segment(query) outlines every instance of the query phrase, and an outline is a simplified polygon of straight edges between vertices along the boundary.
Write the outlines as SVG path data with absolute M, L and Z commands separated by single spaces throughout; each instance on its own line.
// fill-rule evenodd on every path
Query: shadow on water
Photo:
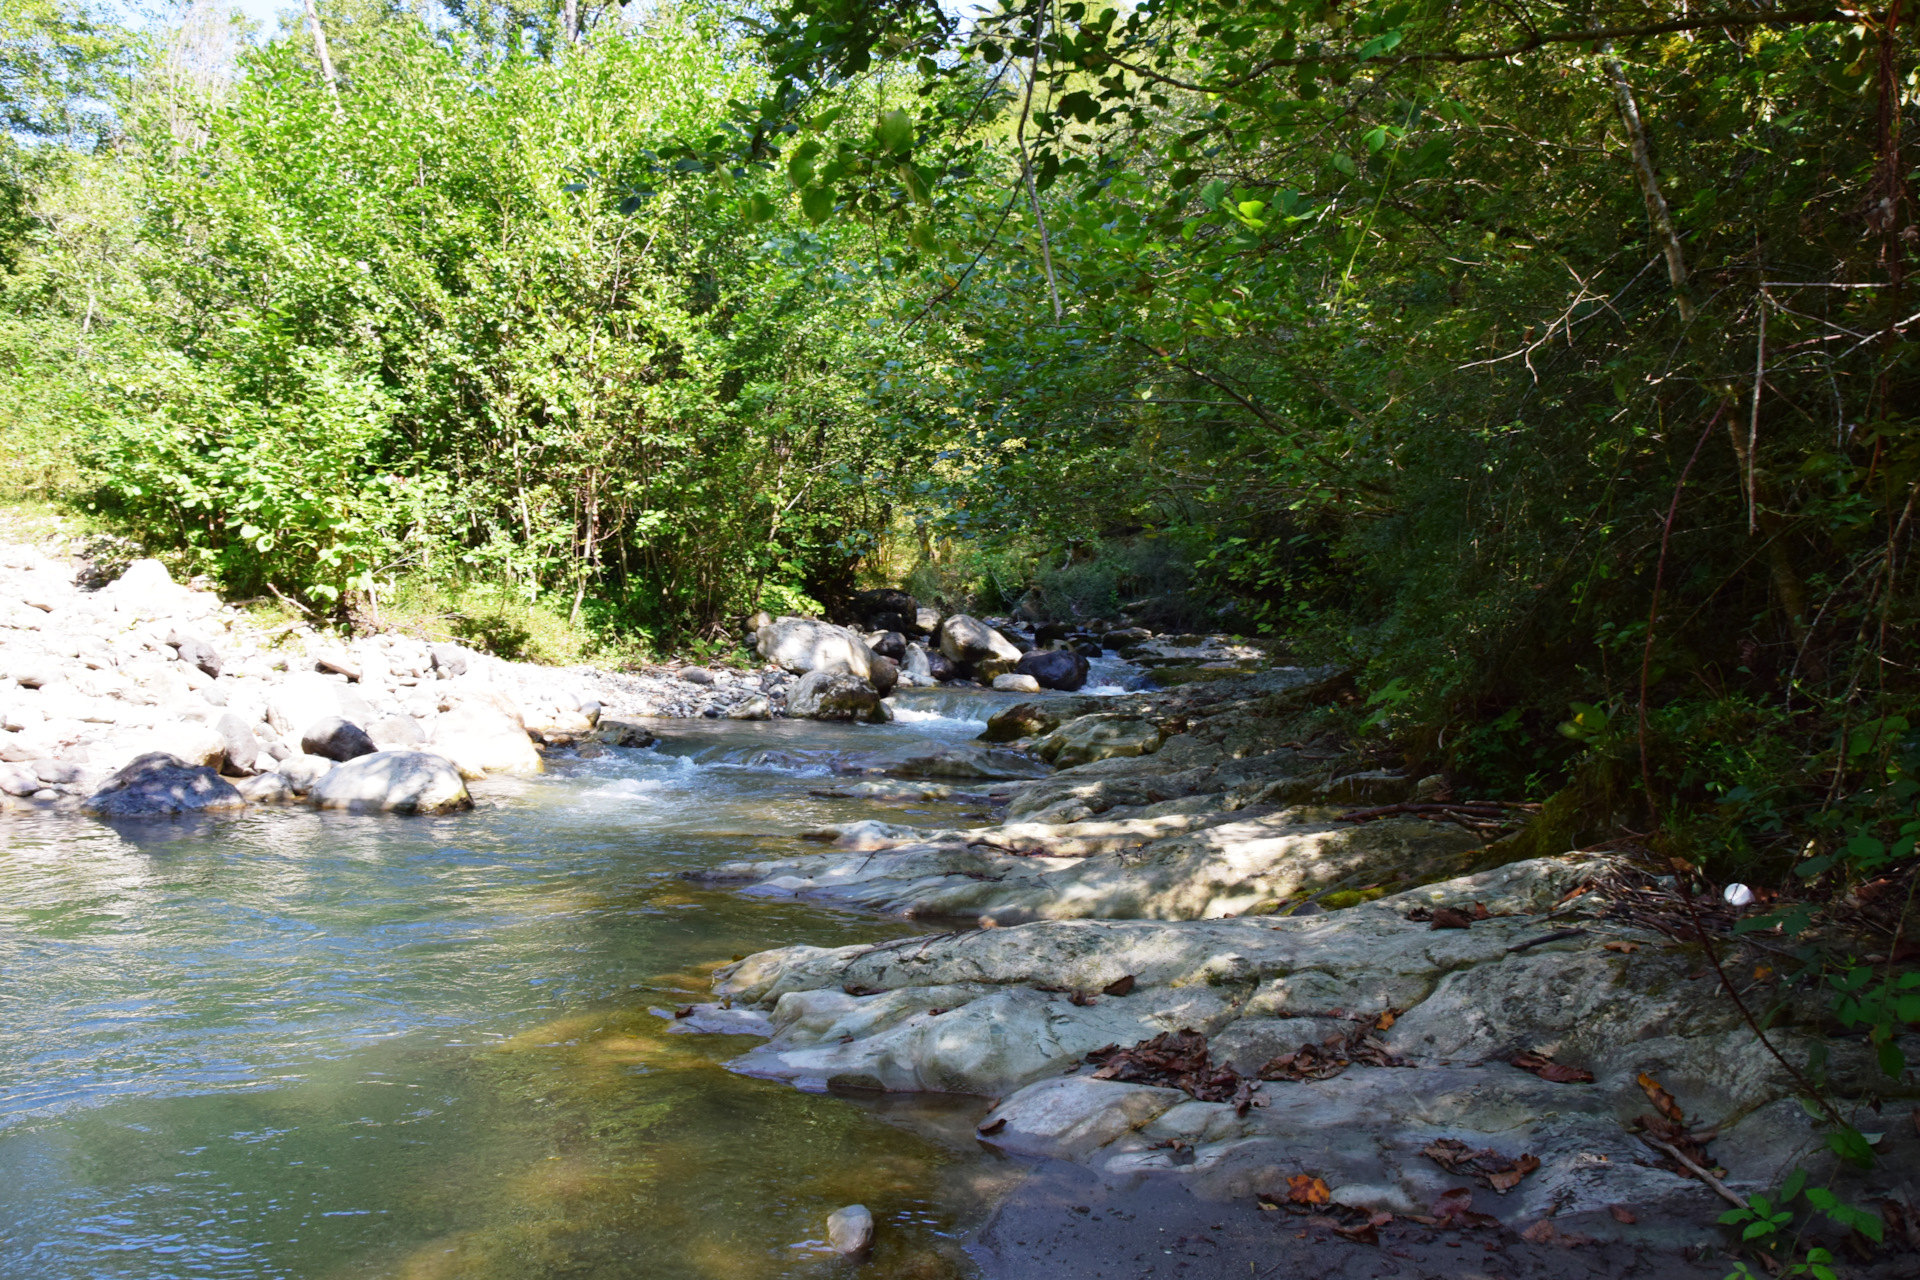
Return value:
M 676 1033 L 655 1013 L 703 996 L 714 967 L 750 950 L 803 943 L 828 947 L 917 932 L 920 927 L 697 888 L 681 875 L 697 865 L 792 844 L 792 834 L 832 821 L 903 813 L 807 795 L 840 754 L 970 737 L 978 728 L 952 722 L 880 726 L 674 724 L 662 749 L 558 761 L 545 777 L 486 783 L 471 815 L 402 819 L 291 811 L 110 828 L 85 818 L 38 816 L 0 825 L 0 1270 L 11 1279 L 223 1277 L 359 1280 L 364 1277 L 813 1277 L 847 1269 L 818 1246 L 828 1211 L 858 1200 L 873 1209 L 881 1227 L 870 1275 L 942 1277 L 973 1274 L 959 1239 L 1013 1172 L 971 1140 L 984 1100 L 815 1096 L 725 1070 L 748 1040 Z M 796 763 L 752 759 L 754 751 L 788 752 Z

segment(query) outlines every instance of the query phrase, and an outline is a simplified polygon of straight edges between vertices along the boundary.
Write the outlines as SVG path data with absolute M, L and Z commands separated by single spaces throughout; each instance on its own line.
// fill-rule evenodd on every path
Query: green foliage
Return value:
M 708 126 L 709 103 L 754 91 L 758 74 L 699 10 L 660 10 L 630 35 L 617 29 L 552 61 L 428 31 L 403 13 L 372 14 L 341 41 L 344 87 L 337 110 L 297 38 L 251 50 L 225 98 L 181 101 L 178 81 L 151 81 L 130 102 L 133 145 L 117 163 L 92 163 L 40 194 L 40 244 L 13 283 L 12 391 L 34 411 L 6 441 L 16 456 L 61 462 L 71 485 L 157 546 L 180 547 L 240 595 L 275 587 L 327 608 L 408 575 L 493 582 L 530 604 L 553 596 L 572 625 L 596 609 L 651 635 L 697 635 L 766 601 L 790 605 L 845 584 L 849 550 L 890 518 L 883 484 L 913 455 L 874 429 L 859 377 L 878 341 L 864 321 L 889 283 L 885 262 L 849 271 L 835 258 L 842 232 L 816 233 L 770 175 L 679 168 L 662 159 Z M 190 148 L 180 146 L 182 114 L 197 121 Z

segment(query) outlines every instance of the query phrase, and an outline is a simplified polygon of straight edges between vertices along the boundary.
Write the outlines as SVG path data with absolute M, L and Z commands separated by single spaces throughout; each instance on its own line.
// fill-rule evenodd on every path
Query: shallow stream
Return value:
M 973 1274 L 961 1237 L 1015 1172 L 970 1140 L 984 1100 L 815 1096 L 723 1068 L 750 1040 L 672 1033 L 673 1021 L 650 1012 L 704 998 L 712 968 L 746 952 L 795 943 L 843 945 L 915 932 L 915 926 L 690 886 L 682 871 L 747 854 L 791 850 L 797 832 L 859 816 L 949 826 L 978 807 L 874 805 L 809 797 L 838 763 L 931 740 L 969 740 L 1004 695 L 914 690 L 891 726 L 661 721 L 659 748 L 553 761 L 544 777 L 480 784 L 473 813 L 425 820 L 288 811 L 118 830 L 78 817 L 0 821 L 0 1272 L 10 1280 L 225 1277 L 325 1280 L 562 1277 L 813 1277 L 845 1270 L 818 1246 L 828 1211 L 863 1201 L 881 1223 L 873 1275 L 933 1278 Z

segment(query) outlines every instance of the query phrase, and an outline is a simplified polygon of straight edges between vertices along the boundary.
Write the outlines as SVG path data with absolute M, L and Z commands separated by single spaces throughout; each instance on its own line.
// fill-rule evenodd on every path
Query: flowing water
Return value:
M 320 1280 L 561 1277 L 811 1277 L 845 1269 L 819 1246 L 828 1211 L 863 1201 L 881 1223 L 872 1275 L 933 1278 L 972 1274 L 960 1237 L 1013 1171 L 970 1140 L 984 1100 L 820 1096 L 729 1073 L 722 1064 L 752 1041 L 681 1033 L 651 1011 L 705 998 L 711 969 L 745 952 L 794 943 L 842 945 L 910 933 L 915 926 L 692 886 L 681 873 L 720 860 L 795 849 L 795 833 L 860 816 L 950 826 L 969 812 L 958 805 L 875 806 L 809 797 L 833 768 L 934 740 L 966 740 L 1003 695 L 916 690 L 893 726 L 663 721 L 659 748 L 553 761 L 544 777 L 480 785 L 473 813 L 425 820 L 292 811 L 115 829 L 79 817 L 0 819 L 0 1275 L 10 1280 L 233 1277 Z

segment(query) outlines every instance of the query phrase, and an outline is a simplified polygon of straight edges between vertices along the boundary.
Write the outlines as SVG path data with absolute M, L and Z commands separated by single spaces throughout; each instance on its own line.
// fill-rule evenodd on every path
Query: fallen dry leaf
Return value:
M 1425 1224 L 1449 1228 L 1489 1226 L 1498 1225 L 1498 1220 L 1491 1215 L 1472 1211 L 1472 1193 L 1469 1188 L 1461 1187 L 1447 1190 L 1432 1204 L 1432 1217 L 1414 1217 Z
M 1430 927 L 1432 930 L 1455 929 L 1469 929 L 1473 919 L 1463 911 L 1448 907 L 1440 907 L 1433 910 Z
M 1087 1053 L 1085 1061 L 1100 1064 L 1091 1077 L 1181 1089 L 1200 1101 L 1223 1102 L 1234 1099 L 1242 1080 L 1232 1065 L 1212 1065 L 1205 1036 L 1188 1028 L 1176 1032 L 1166 1032 L 1124 1050 L 1113 1044 Z
M 1097 1001 L 1093 996 L 1081 991 L 1073 991 L 1069 996 L 1070 1003 L 1076 1006 L 1086 1007 L 1095 1005 Z
M 1449 1173 L 1463 1173 L 1476 1177 L 1495 1190 L 1503 1193 L 1519 1183 L 1523 1178 L 1540 1167 L 1540 1162 L 1530 1154 L 1524 1154 L 1516 1159 L 1508 1159 L 1492 1149 L 1474 1150 L 1458 1139 L 1438 1139 L 1422 1149 L 1422 1154 L 1433 1160 Z
M 1674 1096 L 1649 1075 L 1643 1072 L 1636 1077 L 1638 1083 L 1660 1114 L 1677 1125 L 1685 1125 L 1684 1115 Z
M 1545 1080 L 1556 1083 L 1592 1083 L 1595 1077 L 1586 1070 L 1554 1062 L 1548 1056 L 1533 1052 L 1524 1052 L 1511 1059 L 1511 1066 L 1528 1071 Z
M 1603 949 L 1612 952 L 1627 954 L 1637 952 L 1640 948 L 1640 944 L 1616 940 L 1603 943 Z
M 1520 1232 L 1522 1238 L 1537 1244 L 1552 1244 L 1564 1247 L 1572 1247 L 1593 1243 L 1593 1238 L 1584 1234 L 1558 1231 L 1550 1219 L 1543 1219 Z
M 1311 1205 L 1323 1205 L 1330 1202 L 1330 1190 L 1325 1181 L 1318 1177 L 1308 1174 L 1301 1174 L 1288 1177 L 1288 1200 L 1293 1203 Z
M 1489 1173 L 1486 1178 L 1490 1186 L 1495 1190 L 1503 1193 L 1518 1185 L 1523 1178 L 1540 1167 L 1540 1161 L 1530 1154 L 1522 1154 L 1514 1163 L 1510 1169 Z
M 1390 1029 L 1395 1023 L 1397 1019 L 1396 1010 L 1388 1009 L 1380 1014 L 1374 1024 L 1374 1029 L 1382 1031 Z
M 1610 1205 L 1609 1212 L 1616 1222 L 1623 1224 L 1630 1225 L 1637 1223 L 1637 1216 L 1627 1207 L 1620 1205 Z
M 1103 987 L 1101 993 L 1113 997 L 1122 997 L 1131 993 L 1135 989 L 1136 981 L 1134 975 L 1126 975 Z
M 1000 1133 L 1006 1128 L 1007 1120 L 1004 1116 L 978 1126 L 976 1132 L 983 1136 L 990 1136 Z
M 1337 1226 L 1333 1228 L 1334 1233 L 1357 1243 L 1379 1245 L 1378 1229 L 1393 1222 L 1392 1214 L 1386 1213 L 1373 1213 L 1364 1221 L 1351 1226 Z
M 1476 901 L 1473 905 L 1471 916 L 1472 919 L 1477 921 L 1484 920 L 1491 918 L 1491 914 L 1482 902 Z
M 691 1005 L 682 1007 L 676 1009 L 674 1014 L 675 1019 L 684 1019 L 693 1016 L 695 1012 L 694 1006 Z

